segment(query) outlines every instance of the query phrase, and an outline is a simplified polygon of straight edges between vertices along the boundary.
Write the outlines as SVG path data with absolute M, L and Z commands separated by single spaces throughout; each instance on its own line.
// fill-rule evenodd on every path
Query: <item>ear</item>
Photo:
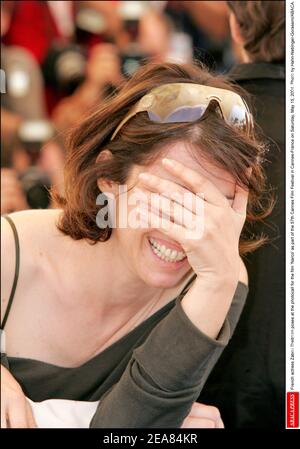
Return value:
M 240 27 L 237 21 L 235 14 L 232 12 L 231 11 L 229 18 L 229 19 L 231 34 L 233 40 L 236 44 L 242 46 L 242 48 L 244 44 L 244 40 L 241 33 Z
M 115 193 L 117 190 L 117 184 L 112 181 L 111 181 L 107 178 L 98 178 L 97 183 L 98 187 L 101 192 L 106 192 Z M 96 163 L 99 164 L 104 161 L 111 159 L 113 157 L 111 152 L 108 150 L 104 150 L 99 153 L 99 154 L 96 159 Z

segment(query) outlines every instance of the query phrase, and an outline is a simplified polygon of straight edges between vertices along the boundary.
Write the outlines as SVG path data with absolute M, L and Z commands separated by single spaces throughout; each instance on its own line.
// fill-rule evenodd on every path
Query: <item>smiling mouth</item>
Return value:
M 186 254 L 184 252 L 175 250 L 176 249 L 169 248 L 165 245 L 162 245 L 157 241 L 153 238 L 150 238 L 149 241 L 151 247 L 156 256 L 160 258 L 162 260 L 166 262 L 172 262 L 174 263 L 179 262 L 185 259 L 186 258 Z

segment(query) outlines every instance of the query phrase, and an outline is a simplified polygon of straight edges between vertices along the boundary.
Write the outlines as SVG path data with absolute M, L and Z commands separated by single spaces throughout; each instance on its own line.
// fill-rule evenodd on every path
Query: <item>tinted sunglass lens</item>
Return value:
M 207 107 L 203 105 L 204 106 L 191 107 L 187 107 L 181 108 L 169 114 L 166 118 L 162 120 L 158 115 L 151 111 L 148 111 L 148 115 L 150 120 L 156 122 L 170 123 L 181 122 L 192 122 L 197 120 L 202 117 Z

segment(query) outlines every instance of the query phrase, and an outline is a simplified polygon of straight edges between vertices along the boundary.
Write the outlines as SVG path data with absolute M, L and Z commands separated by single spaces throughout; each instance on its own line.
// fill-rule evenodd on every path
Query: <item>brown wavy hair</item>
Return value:
M 272 1 L 264 0 L 262 1 L 227 1 L 228 6 L 235 16 L 239 26 L 241 34 L 244 40 L 244 47 L 253 62 L 263 61 L 270 62 L 282 62 L 285 57 L 285 1 Z
M 134 104 L 154 87 L 170 83 L 194 83 L 231 90 L 238 93 L 245 99 L 247 95 L 241 88 L 232 84 L 223 76 L 212 75 L 206 69 L 195 64 L 183 65 L 172 63 L 148 63 L 137 71 L 132 78 L 122 85 L 119 92 L 103 101 L 92 114 L 87 117 L 70 135 L 67 148 L 67 158 L 65 168 L 65 192 L 64 197 L 52 192 L 57 205 L 63 209 L 58 226 L 61 231 L 76 240 L 85 238 L 94 243 L 108 240 L 113 230 L 109 228 L 101 230 L 96 223 L 96 215 L 100 208 L 96 203 L 96 199 L 100 192 L 96 181 L 101 177 L 119 184 L 124 184 L 134 164 L 149 165 L 160 155 L 164 146 L 176 142 L 181 141 L 189 144 L 195 154 L 213 161 L 218 166 L 229 172 L 238 184 L 249 189 L 249 198 L 246 223 L 244 229 L 248 237 L 240 236 L 240 254 L 254 250 L 265 241 L 263 236 L 254 237 L 251 233 L 251 224 L 268 216 L 272 206 L 267 194 L 265 202 L 261 200 L 265 195 L 265 179 L 262 167 L 262 162 L 266 149 L 265 144 L 257 139 L 254 131 L 249 134 L 236 127 L 228 125 L 212 107 L 204 118 L 194 122 L 165 124 L 150 122 L 147 113 L 139 113 L 124 125 L 114 140 L 109 140 L 117 126 Z M 105 149 L 110 151 L 113 156 L 109 159 L 101 160 L 98 156 Z M 251 178 L 247 179 L 246 170 L 249 167 L 253 168 Z

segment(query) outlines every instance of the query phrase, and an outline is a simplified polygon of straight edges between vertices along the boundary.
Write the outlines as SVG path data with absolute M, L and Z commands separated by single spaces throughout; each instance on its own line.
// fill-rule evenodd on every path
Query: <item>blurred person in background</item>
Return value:
M 125 1 L 23 1 L 11 3 L 11 15 L 10 26 L 6 28 L 4 42 L 8 45 L 17 45 L 28 50 L 40 65 L 44 79 L 47 110 L 59 130 L 64 130 L 80 121 L 82 112 L 93 107 L 98 102 L 117 89 L 124 77 L 131 76 L 140 65 L 150 60 L 186 63 L 191 62 L 194 54 L 210 65 L 219 64 L 219 54 L 223 52 L 224 40 L 228 34 L 228 19 L 224 11 L 224 2 L 159 2 Z
M 264 165 L 268 183 L 274 189 L 276 201 L 273 213 L 265 223 L 253 226 L 253 233 L 263 233 L 269 236 L 270 243 L 247 257 L 245 261 L 249 275 L 249 297 L 232 341 L 224 352 L 203 391 L 200 398 L 219 407 L 227 427 L 264 427 L 283 428 L 285 424 L 285 5 L 283 1 L 229 1 L 231 35 L 241 62 L 230 71 L 230 77 L 251 94 L 254 102 L 255 117 L 260 128 L 260 133 L 269 143 L 269 151 Z
M 49 191 L 52 186 L 56 186 L 63 194 L 64 143 L 60 137 L 55 135 L 55 132 L 50 123 L 46 121 L 25 121 L 20 123 L 17 135 L 12 135 L 7 138 L 1 138 L 1 214 L 13 212 L 26 209 L 36 209 L 53 207 Z
M 165 3 L 165 12 L 174 24 L 179 35 L 185 35 L 190 36 L 194 56 L 215 71 L 221 72 L 229 68 L 231 64 L 230 34 L 226 1 L 168 1 L 160 3 Z
M 105 95 L 113 92 L 144 63 L 148 61 L 160 62 L 169 61 L 180 63 L 192 63 L 194 52 L 198 44 L 194 42 L 194 36 L 198 38 L 202 36 L 198 26 L 189 21 L 186 26 L 182 25 L 180 18 L 194 14 L 193 5 L 187 4 L 190 2 L 156 2 L 124 1 L 114 3 L 115 11 L 121 22 L 121 30 L 118 34 L 119 39 L 112 39 L 110 43 L 101 43 L 93 46 L 86 64 L 85 79 L 73 95 L 65 98 L 54 110 L 53 117 L 57 125 L 62 128 L 69 126 L 80 119 L 80 111 L 91 107 L 105 97 Z M 195 6 L 210 19 L 214 24 L 211 35 L 215 42 L 221 43 L 221 39 L 228 33 L 228 20 L 227 13 L 224 17 L 224 2 L 204 2 Z M 84 30 L 89 39 L 95 41 L 95 37 L 104 30 L 106 26 L 104 18 L 98 17 L 98 29 L 96 24 L 91 25 L 90 14 L 95 15 L 95 11 L 89 13 L 88 3 L 80 16 L 79 24 L 82 32 Z M 213 54 L 212 47 L 202 39 L 202 47 L 211 49 Z M 206 59 L 202 54 L 202 60 Z M 214 55 L 210 55 L 211 61 Z M 206 26 L 205 30 L 211 29 Z M 97 4 L 102 2 L 91 2 Z M 169 7 L 173 13 L 169 12 Z
M 7 46 L 2 42 L 2 38 L 6 33 L 10 26 L 14 2 L 5 1 L 1 3 L 1 67 L 4 71 L 6 75 L 6 81 L 5 92 L 1 97 L 1 109 L 4 109 L 2 117 L 3 121 L 1 130 L 4 136 L 16 132 L 21 121 L 25 119 L 41 119 L 45 118 L 46 114 L 45 104 L 43 96 L 43 90 L 44 88 L 42 75 L 38 65 L 30 52 L 19 46 Z
M 122 24 L 115 7 L 119 2 L 93 1 L 18 1 L 10 2 L 12 13 L 11 22 L 3 39 L 6 46 L 15 45 L 26 49 L 31 53 L 42 69 L 46 86 L 46 96 L 48 112 L 50 113 L 59 100 L 65 96 L 84 78 L 85 62 L 89 55 L 89 50 L 94 44 L 112 39 L 118 43 L 122 34 Z M 92 21 L 91 29 L 96 20 L 97 33 L 87 33 L 87 39 L 84 30 L 85 24 Z M 94 15 L 83 15 L 86 10 L 94 12 Z
M 27 202 L 26 197 L 21 185 L 16 168 L 11 163 L 6 168 L 3 162 L 3 151 L 10 151 L 1 139 L 1 214 L 9 213 L 15 211 L 28 209 L 29 206 Z M 3 116 L 1 111 L 1 120 Z
M 55 145 L 51 145 L 53 154 L 49 156 L 49 149 L 41 150 L 42 144 L 50 138 L 53 132 L 51 124 L 46 120 L 46 109 L 44 99 L 42 75 L 38 64 L 30 52 L 22 47 L 14 46 L 7 46 L 1 43 L 1 66 L 5 73 L 6 84 L 5 91 L 1 96 L 1 213 L 6 213 L 26 209 L 30 207 L 47 207 L 50 202 L 44 182 L 49 188 L 52 182 L 58 183 L 59 169 L 62 174 L 62 163 L 59 168 L 57 162 L 60 157 L 61 151 Z M 5 34 L 10 25 L 14 2 L 1 2 L 1 37 Z
M 7 84 L 5 95 L 2 95 L 1 106 L 22 117 L 28 119 L 37 119 L 44 118 L 46 114 L 43 89 L 44 89 L 42 74 L 38 65 L 35 59 L 30 52 L 21 46 L 13 45 L 7 46 L 2 42 L 2 38 L 6 33 L 10 26 L 14 2 L 5 1 L 1 3 L 1 68 L 5 71 Z
M 105 97 L 119 87 L 123 79 L 121 71 L 121 62 L 119 56 L 119 52 L 117 48 L 114 44 L 106 43 L 94 45 L 90 52 L 89 58 L 86 62 L 85 73 L 85 79 L 75 90 L 72 94 L 65 97 L 59 101 L 52 111 L 51 117 L 58 130 L 65 131 L 72 127 L 76 126 L 80 121 L 87 110 L 91 110 L 96 104 L 101 102 Z
M 65 130 L 79 123 L 83 113 L 91 109 L 108 95 L 118 91 L 121 86 L 140 66 L 148 61 L 160 62 L 177 59 L 173 57 L 174 53 L 170 47 L 170 43 L 173 29 L 172 24 L 166 15 L 146 3 L 136 2 L 120 2 L 119 8 L 115 9 L 122 24 L 122 38 L 111 42 L 95 44 L 90 50 L 85 69 L 85 79 L 72 94 L 61 100 L 52 112 L 52 118 L 58 129 Z M 96 36 L 106 24 L 102 21 L 96 26 L 91 27 L 89 14 L 86 8 L 84 20 L 80 19 L 80 26 L 86 30 L 91 36 Z M 181 52 L 181 62 L 191 62 L 190 52 L 186 53 Z
M 228 20 L 224 8 L 225 2 L 190 2 L 102 1 L 22 1 L 13 3 L 11 23 L 4 36 L 4 42 L 8 45 L 17 45 L 27 49 L 40 65 L 44 76 L 46 101 L 48 113 L 54 115 L 59 122 L 65 108 L 72 117 L 78 103 L 79 109 L 92 106 L 92 100 L 101 102 L 103 87 L 99 78 L 99 86 L 88 79 L 88 69 L 91 65 L 99 67 L 98 76 L 108 68 L 104 77 L 108 78 L 111 70 L 113 82 L 115 75 L 115 62 L 108 60 L 114 58 L 114 54 L 118 53 L 121 60 L 121 74 L 125 72 L 131 74 L 140 66 L 141 62 L 152 58 L 166 61 L 171 59 L 175 62 L 191 62 L 194 53 L 205 63 L 219 68 L 224 65 L 223 57 L 224 41 L 228 36 Z M 98 46 L 105 43 L 114 45 L 115 48 Z M 61 100 L 68 98 L 75 92 L 74 98 L 66 102 Z M 103 68 L 99 62 L 95 62 L 96 58 L 103 62 Z M 113 83 L 107 82 L 105 88 L 109 87 Z
M 42 70 L 49 53 L 54 45 L 66 46 L 70 40 L 73 32 L 72 6 L 73 2 L 60 1 L 56 2 L 38 1 L 10 1 L 5 3 L 11 4 L 11 16 L 10 25 L 7 29 L 3 37 L 3 41 L 6 46 L 17 46 L 26 50 L 30 53 Z M 44 92 L 48 114 L 60 97 L 59 93 L 55 91 L 46 79 Z M 59 14 L 53 14 L 56 9 L 60 9 Z
M 6 44 L 3 48 L 2 66 L 7 75 L 8 87 L 7 92 L 3 97 L 2 126 L 2 204 L 1 213 L 19 210 L 29 207 L 47 207 L 49 199 L 45 192 L 37 201 L 28 194 L 28 189 L 37 182 L 38 188 L 43 190 L 42 183 L 48 188 L 53 180 L 62 176 L 62 165 L 55 162 L 54 167 L 59 167 L 59 173 L 55 173 L 48 163 L 47 171 L 51 170 L 51 180 L 48 173 L 43 172 L 40 159 L 46 152 L 48 161 L 63 161 L 63 155 L 59 145 L 51 145 L 54 155 L 49 157 L 50 151 L 43 148 L 43 143 L 50 139 L 44 133 L 48 134 L 51 123 L 23 123 L 26 121 L 46 118 L 46 110 L 43 96 L 46 83 L 46 97 L 52 121 L 58 131 L 65 131 L 79 123 L 84 113 L 111 93 L 143 63 L 147 60 L 161 61 L 166 59 L 169 46 L 170 25 L 164 16 L 145 3 L 137 2 L 90 2 L 25 2 L 3 2 L 1 11 L 2 35 Z M 26 145 L 21 139 L 26 127 Z M 55 92 L 51 99 L 48 94 L 51 90 Z M 153 37 L 153 27 L 157 33 Z M 37 27 L 32 27 L 32 23 L 36 23 Z

